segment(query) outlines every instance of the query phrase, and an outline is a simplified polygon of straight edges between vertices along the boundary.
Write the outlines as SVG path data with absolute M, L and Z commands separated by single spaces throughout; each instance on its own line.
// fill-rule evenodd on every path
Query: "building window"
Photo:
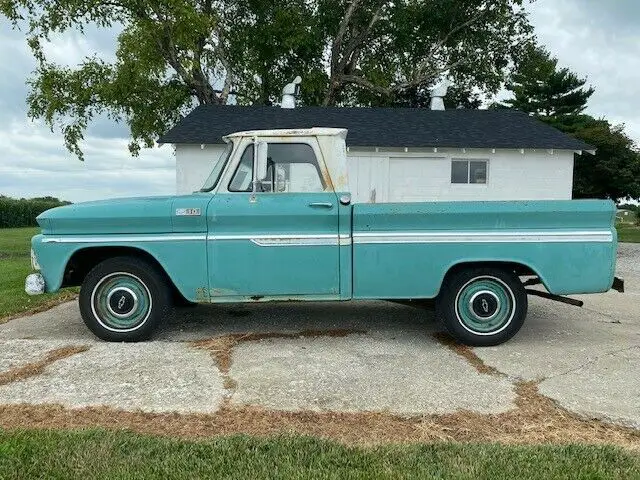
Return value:
M 488 161 L 484 160 L 452 160 L 451 167 L 451 184 L 487 184 L 487 179 Z

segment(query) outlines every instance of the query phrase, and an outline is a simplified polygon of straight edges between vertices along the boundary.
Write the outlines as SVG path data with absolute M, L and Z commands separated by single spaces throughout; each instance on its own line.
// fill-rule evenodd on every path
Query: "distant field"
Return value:
M 618 223 L 616 227 L 618 232 L 618 242 L 629 242 L 640 243 L 640 226 L 629 224 L 622 224 Z
M 13 228 L 11 229 L 0 229 L 0 323 L 7 319 L 20 314 L 47 308 L 75 296 L 75 289 L 68 289 L 55 294 L 48 294 L 30 297 L 24 291 L 24 280 L 27 275 L 32 272 L 30 258 L 30 243 L 31 237 L 39 232 L 38 228 Z

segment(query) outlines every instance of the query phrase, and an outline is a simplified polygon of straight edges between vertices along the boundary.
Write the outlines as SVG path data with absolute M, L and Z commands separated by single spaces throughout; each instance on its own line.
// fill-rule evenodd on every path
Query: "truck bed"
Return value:
M 456 202 L 369 204 L 354 204 L 353 209 L 353 298 L 432 298 L 438 294 L 443 278 L 450 269 L 459 264 L 479 262 L 513 263 L 520 271 L 539 276 L 548 291 L 559 295 L 603 292 L 609 290 L 613 282 L 616 254 L 615 205 L 612 201 L 590 200 L 565 201 Z

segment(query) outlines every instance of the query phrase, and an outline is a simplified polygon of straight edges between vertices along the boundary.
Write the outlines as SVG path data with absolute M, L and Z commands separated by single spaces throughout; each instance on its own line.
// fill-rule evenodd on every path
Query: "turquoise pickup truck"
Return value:
M 81 286 L 79 305 L 84 322 L 95 335 L 108 341 L 137 341 L 147 339 L 170 312 L 174 301 L 197 303 L 288 301 L 336 301 L 378 299 L 402 301 L 434 298 L 438 316 L 455 339 L 467 345 L 495 345 L 509 340 L 521 327 L 526 317 L 528 293 L 571 303 L 580 303 L 562 295 L 622 290 L 622 281 L 613 278 L 616 255 L 615 206 L 611 201 L 432 202 L 424 203 L 352 204 L 348 188 L 345 141 L 346 129 L 316 128 L 302 130 L 270 130 L 234 133 L 226 137 L 226 148 L 200 191 L 184 196 L 120 199 L 76 204 L 46 211 L 37 218 L 43 232 L 32 239 L 32 265 L 38 272 L 27 277 L 26 290 L 31 294 L 54 291 L 66 286 Z M 546 289 L 525 289 L 538 282 Z

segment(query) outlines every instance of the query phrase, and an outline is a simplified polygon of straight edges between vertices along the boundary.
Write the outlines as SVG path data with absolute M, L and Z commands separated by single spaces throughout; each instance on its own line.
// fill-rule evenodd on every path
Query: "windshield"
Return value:
M 203 192 L 208 192 L 212 190 L 217 184 L 221 175 L 225 165 L 231 153 L 233 148 L 233 142 L 228 142 L 225 149 L 218 159 L 215 163 L 211 173 L 205 182 L 203 186 L 200 191 Z

